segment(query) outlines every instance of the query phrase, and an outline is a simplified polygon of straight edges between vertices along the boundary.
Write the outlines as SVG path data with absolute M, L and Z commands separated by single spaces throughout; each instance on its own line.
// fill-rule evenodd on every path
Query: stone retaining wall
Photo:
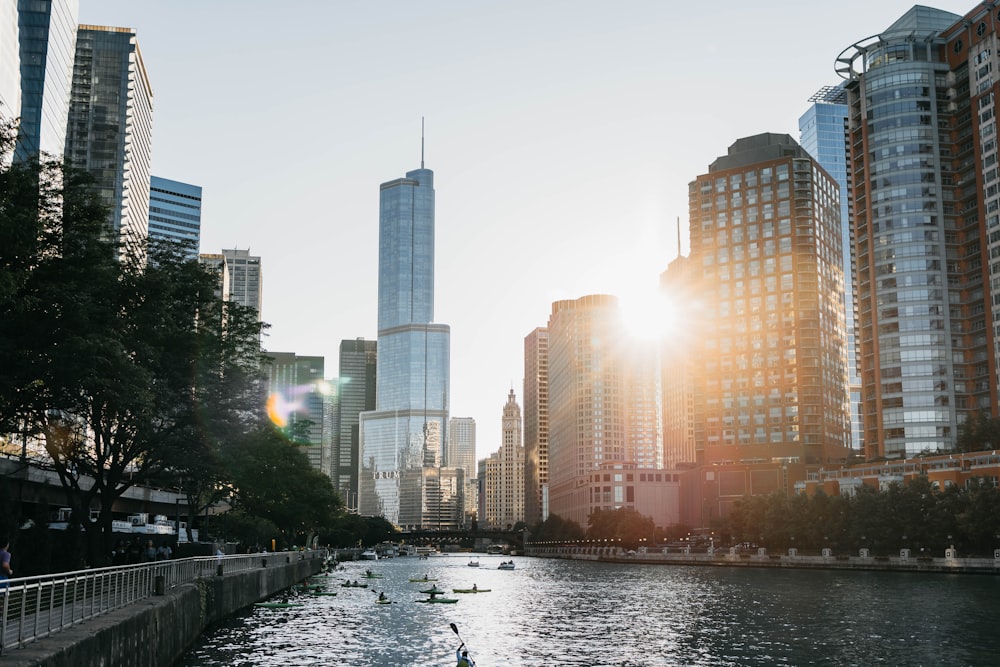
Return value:
M 285 562 L 287 556 L 270 556 L 266 567 L 198 580 L 169 590 L 162 596 L 154 596 L 31 643 L 23 649 L 10 649 L 0 660 L 5 667 L 169 667 L 187 651 L 207 627 L 256 602 L 288 588 L 321 570 L 323 559 L 317 558 Z

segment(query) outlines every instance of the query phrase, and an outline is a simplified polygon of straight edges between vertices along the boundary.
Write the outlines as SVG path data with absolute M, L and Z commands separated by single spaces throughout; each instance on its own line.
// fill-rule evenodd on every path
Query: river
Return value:
M 497 570 L 502 556 L 479 556 L 480 567 L 469 567 L 470 556 L 456 554 L 420 560 L 415 557 L 346 563 L 336 579 L 322 579 L 337 596 L 299 596 L 300 607 L 281 609 L 252 608 L 209 630 L 176 667 L 313 666 L 452 666 L 459 638 L 449 625 L 454 623 L 478 667 L 546 665 L 602 666 L 887 665 L 1000 665 L 1000 638 L 995 621 L 1000 613 L 1000 576 L 838 571 L 785 570 L 696 566 L 619 564 L 514 557 L 515 571 Z M 458 601 L 454 604 L 418 604 L 427 585 L 408 581 L 426 574 Z M 339 587 L 346 577 L 371 584 L 368 589 Z M 451 595 L 451 589 L 474 586 L 490 592 Z M 374 604 L 378 591 L 384 591 L 393 604 Z M 383 575 L 382 579 L 363 579 L 367 568 Z

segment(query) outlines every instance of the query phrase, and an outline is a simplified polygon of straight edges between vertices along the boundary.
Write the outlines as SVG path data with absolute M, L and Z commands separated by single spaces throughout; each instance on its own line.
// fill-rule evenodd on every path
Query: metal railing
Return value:
M 271 565 L 275 566 L 295 560 L 324 557 L 326 551 L 320 550 L 195 557 L 132 565 L 75 571 L 8 580 L 0 590 L 0 656 L 12 648 L 18 648 L 74 625 L 155 595 L 162 595 L 165 591 L 200 578 L 251 570 Z

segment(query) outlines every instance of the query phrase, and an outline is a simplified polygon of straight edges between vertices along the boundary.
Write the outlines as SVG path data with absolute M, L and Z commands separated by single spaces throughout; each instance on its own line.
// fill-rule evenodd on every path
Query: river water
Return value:
M 497 570 L 502 556 L 481 556 L 479 568 L 469 567 L 470 557 L 458 554 L 421 560 L 414 557 L 347 563 L 337 579 L 324 579 L 336 596 L 294 598 L 303 606 L 283 609 L 252 608 L 209 630 L 176 667 L 227 666 L 452 666 L 459 638 L 449 625 L 453 622 L 479 667 L 545 665 L 605 666 L 884 665 L 1000 665 L 1000 576 L 758 569 L 695 566 L 615 564 L 515 557 L 515 571 Z M 408 581 L 426 574 L 458 601 L 454 604 L 417 604 L 428 585 Z M 370 583 L 369 589 L 339 587 L 345 578 Z M 451 589 L 474 586 L 490 592 L 451 595 Z M 393 604 L 374 604 L 378 591 L 384 591 Z M 368 568 L 383 575 L 383 579 L 363 579 Z

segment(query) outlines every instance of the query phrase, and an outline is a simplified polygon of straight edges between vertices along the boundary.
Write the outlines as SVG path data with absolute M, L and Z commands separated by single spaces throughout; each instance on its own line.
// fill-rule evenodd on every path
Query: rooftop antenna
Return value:
M 681 256 L 681 227 L 680 218 L 681 217 L 677 216 L 677 232 L 678 254 L 678 258 L 682 257 Z
M 421 119 L 421 169 L 424 169 L 424 116 Z

